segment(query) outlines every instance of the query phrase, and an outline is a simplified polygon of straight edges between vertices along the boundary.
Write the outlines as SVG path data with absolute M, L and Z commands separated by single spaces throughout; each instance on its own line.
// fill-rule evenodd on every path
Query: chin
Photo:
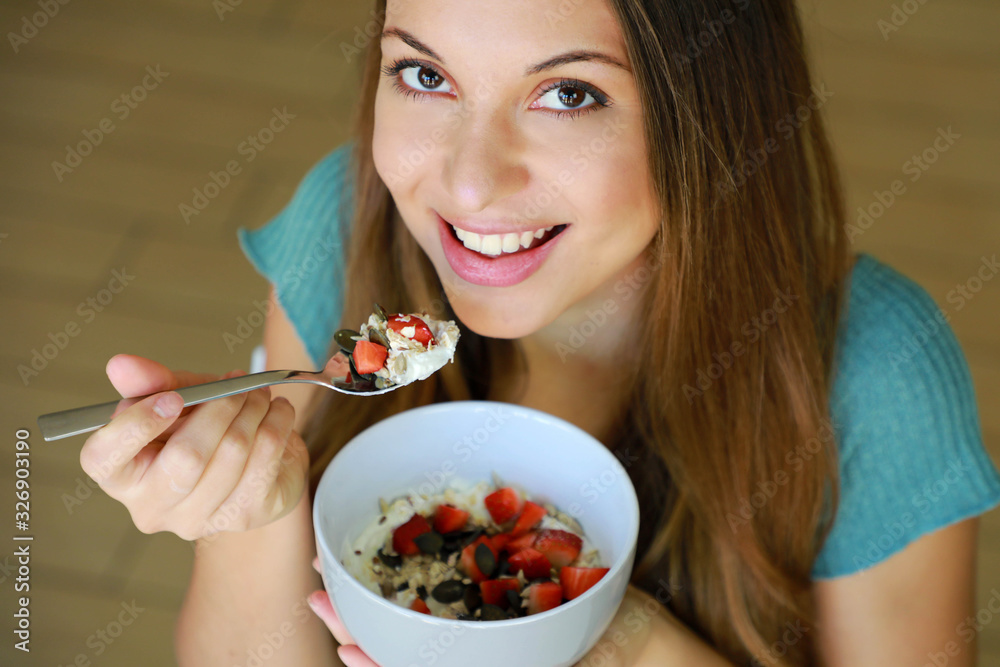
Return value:
M 458 318 L 462 326 L 484 337 L 503 339 L 517 339 L 534 334 L 551 322 L 551 311 L 547 311 L 536 299 L 531 299 L 532 303 L 525 303 L 525 300 L 503 297 L 489 298 L 478 298 L 467 293 L 454 295 L 446 288 L 450 305 Z

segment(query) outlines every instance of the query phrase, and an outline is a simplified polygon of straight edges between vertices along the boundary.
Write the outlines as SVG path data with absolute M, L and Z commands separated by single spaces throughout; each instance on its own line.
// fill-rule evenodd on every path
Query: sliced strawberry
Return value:
M 535 527 L 547 513 L 544 507 L 530 501 L 526 501 L 523 510 L 510 533 L 515 536 L 522 534 Z
M 460 530 L 465 526 L 469 516 L 469 512 L 447 504 L 438 505 L 434 518 L 434 529 L 438 532 L 442 534 Z
M 421 549 L 414 543 L 414 538 L 419 535 L 430 531 L 431 527 L 427 520 L 420 514 L 414 514 L 407 522 L 394 529 L 392 538 L 393 544 L 393 548 L 399 555 L 414 555 L 419 553 Z
M 512 537 L 510 533 L 502 532 L 491 537 L 490 539 L 494 552 L 498 553 L 500 551 L 504 549 L 511 539 Z
M 487 545 L 492 551 L 495 558 L 498 558 L 498 552 L 492 545 L 490 538 L 484 535 L 480 535 L 474 542 L 465 547 L 462 551 L 460 561 L 461 568 L 474 583 L 479 583 L 489 578 L 481 572 L 476 564 L 475 555 L 475 551 L 477 546 L 482 543 Z
M 528 547 L 521 550 L 509 557 L 509 563 L 511 572 L 515 573 L 520 570 L 524 572 L 524 576 L 528 579 L 540 578 L 549 576 L 551 567 L 549 559 L 542 553 L 532 548 Z
M 432 614 L 428 606 L 425 601 L 417 597 L 410 605 L 410 609 L 421 613 L 428 614 Z
M 527 611 L 528 615 L 540 613 L 559 606 L 562 602 L 563 596 L 562 588 L 559 583 L 551 582 L 533 584 L 529 587 L 528 604 Z
M 506 597 L 506 591 L 511 590 L 520 593 L 520 582 L 515 578 L 504 578 L 485 580 L 480 583 L 481 596 L 483 604 L 493 604 L 505 608 L 509 607 Z
M 576 559 L 582 547 L 582 539 L 573 533 L 556 529 L 546 529 L 540 531 L 534 543 L 533 548 L 545 554 L 553 566 L 560 568 L 568 565 Z
M 373 373 L 383 368 L 388 354 L 388 350 L 379 344 L 364 340 L 356 341 L 354 350 L 352 354 L 355 366 L 359 374 L 366 374 Z
M 486 496 L 484 500 L 487 509 L 496 523 L 502 524 L 516 517 L 521 510 L 522 502 L 516 491 L 512 488 L 508 487 L 504 487 Z
M 412 315 L 406 315 L 396 314 L 387 317 L 387 327 L 401 335 L 406 336 L 428 347 L 434 342 L 433 334 L 427 324 L 422 319 Z M 408 335 L 409 332 L 403 333 L 408 327 L 413 327 L 414 331 L 412 335 Z
M 505 546 L 505 548 L 509 554 L 514 554 L 525 548 L 533 547 L 538 534 L 536 531 L 530 531 L 517 537 L 512 538 Z
M 568 600 L 572 600 L 581 595 L 599 581 L 610 569 L 607 568 L 561 567 L 559 575 L 564 597 Z

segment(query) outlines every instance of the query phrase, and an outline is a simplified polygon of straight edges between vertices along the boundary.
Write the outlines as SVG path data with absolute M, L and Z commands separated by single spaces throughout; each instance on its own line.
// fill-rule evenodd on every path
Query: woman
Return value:
M 642 520 L 633 583 L 607 635 L 581 664 L 920 665 L 947 651 L 948 665 L 973 665 L 975 644 L 958 627 L 974 611 L 975 517 L 1000 502 L 1000 478 L 982 447 L 968 371 L 954 338 L 928 294 L 872 257 L 850 257 L 838 182 L 819 112 L 829 93 L 809 77 L 795 5 L 789 0 L 611 0 L 462 3 L 376 3 L 379 38 L 368 50 L 355 141 L 334 152 L 309 175 L 290 206 L 271 224 L 242 238 L 246 252 L 274 286 L 264 343 L 271 369 L 323 365 L 335 328 L 360 324 L 375 300 L 402 312 L 422 311 L 459 320 L 464 335 L 455 362 L 425 382 L 365 401 L 303 387 L 262 390 L 182 411 L 170 391 L 130 406 L 86 442 L 80 461 L 147 531 L 169 530 L 198 543 L 192 582 L 176 631 L 182 665 L 252 664 L 267 652 L 270 664 L 333 665 L 332 631 L 349 666 L 372 664 L 351 641 L 322 591 L 307 597 L 325 627 L 304 608 L 308 592 L 318 587 L 305 478 L 315 482 L 338 448 L 363 428 L 397 411 L 435 401 L 480 398 L 521 403 L 567 419 L 599 438 L 625 460 L 640 497 Z M 121 354 L 109 363 L 108 374 L 124 397 L 210 380 Z M 947 492 L 921 496 L 945 479 Z

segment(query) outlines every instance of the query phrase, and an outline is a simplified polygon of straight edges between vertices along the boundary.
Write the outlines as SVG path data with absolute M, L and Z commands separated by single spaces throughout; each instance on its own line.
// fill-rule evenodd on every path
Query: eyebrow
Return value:
M 535 65 L 528 67 L 525 71 L 525 76 L 530 76 L 559 66 L 576 62 L 599 62 L 619 68 L 631 74 L 630 68 L 616 58 L 597 51 L 587 50 L 576 50 L 555 56 Z M 403 29 L 392 27 L 383 31 L 381 38 L 396 37 L 417 51 L 446 65 L 446 61 L 431 48 Z

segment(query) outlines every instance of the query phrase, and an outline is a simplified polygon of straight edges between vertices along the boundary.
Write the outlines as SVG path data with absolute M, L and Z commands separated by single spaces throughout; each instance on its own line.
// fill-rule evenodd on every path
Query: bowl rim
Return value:
M 366 428 L 348 441 L 327 465 L 314 494 L 312 512 L 314 536 L 318 551 L 322 549 L 333 563 L 338 573 L 332 578 L 338 581 L 344 579 L 363 595 L 389 611 L 409 613 L 417 621 L 427 623 L 431 626 L 451 626 L 456 623 L 466 623 L 476 627 L 511 627 L 535 621 L 540 617 L 553 616 L 568 607 L 577 606 L 578 602 L 595 596 L 600 589 L 607 587 L 614 576 L 624 568 L 625 563 L 634 561 L 639 525 L 639 509 L 637 495 L 626 470 L 618 459 L 604 444 L 582 429 L 563 419 L 537 409 L 498 401 L 464 400 L 435 403 L 401 411 Z M 494 406 L 502 406 L 524 416 L 538 421 L 551 422 L 597 444 L 624 481 L 629 509 L 628 516 L 631 547 L 622 551 L 604 576 L 583 594 L 547 611 L 516 618 L 488 622 L 443 618 L 414 611 L 390 601 L 368 589 L 350 573 L 333 553 L 320 519 L 319 504 L 316 500 L 331 483 L 332 475 L 328 475 L 340 453 L 352 447 L 359 448 L 358 441 L 369 431 L 395 420 L 412 418 L 413 413 L 445 412 L 456 409 L 481 408 L 487 409 Z

